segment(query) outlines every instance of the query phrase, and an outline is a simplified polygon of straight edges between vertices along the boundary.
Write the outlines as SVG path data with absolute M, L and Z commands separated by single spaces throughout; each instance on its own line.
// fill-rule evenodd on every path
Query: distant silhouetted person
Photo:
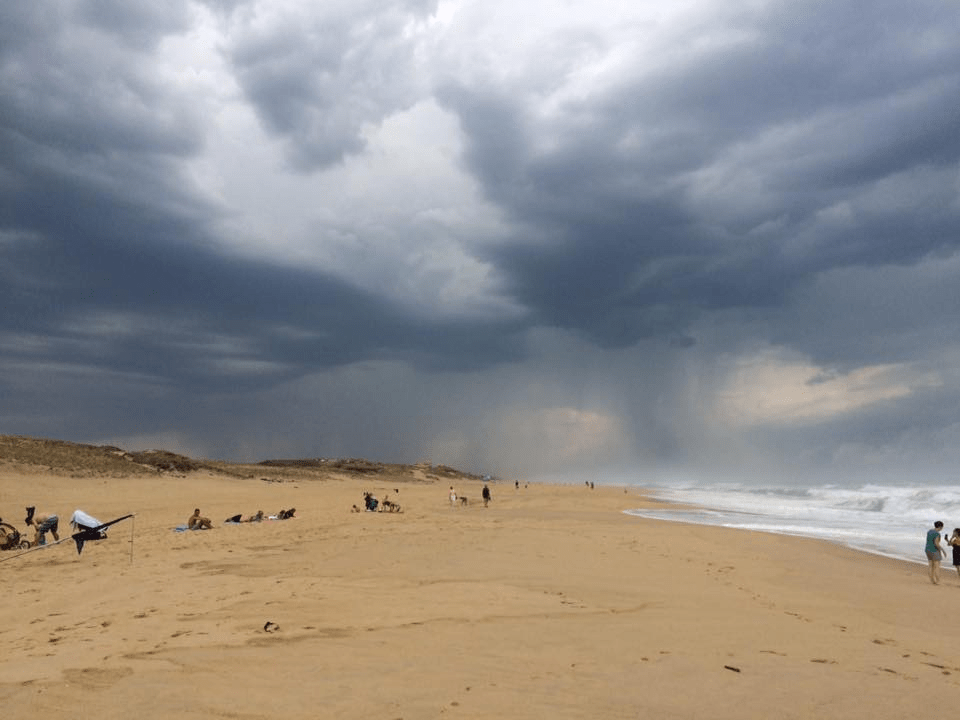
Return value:
M 482 496 L 484 507 L 487 507 L 489 502 L 491 498 L 491 494 L 488 485 L 484 484 L 482 491 Z

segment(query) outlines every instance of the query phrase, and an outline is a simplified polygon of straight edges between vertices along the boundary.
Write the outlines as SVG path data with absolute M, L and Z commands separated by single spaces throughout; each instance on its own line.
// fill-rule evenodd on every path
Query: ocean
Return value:
M 664 487 L 649 488 L 654 499 L 696 507 L 649 510 L 626 510 L 626 514 L 654 519 L 817 538 L 871 553 L 925 564 L 924 548 L 926 532 L 937 519 L 943 521 L 945 534 L 960 526 L 960 490 L 955 486 L 909 486 L 865 485 L 857 487 L 826 486 L 801 488 L 793 487 L 759 487 L 743 485 L 711 485 L 668 488 Z M 952 556 L 948 549 L 944 566 L 952 565 Z

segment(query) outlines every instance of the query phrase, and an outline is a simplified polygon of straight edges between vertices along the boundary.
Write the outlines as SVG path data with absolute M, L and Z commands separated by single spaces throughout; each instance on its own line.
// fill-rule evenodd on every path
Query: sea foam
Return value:
M 655 519 L 818 538 L 876 554 L 925 563 L 923 552 L 926 532 L 936 520 L 943 520 L 946 533 L 960 526 L 960 495 L 954 486 L 907 486 L 865 485 L 858 487 L 825 486 L 813 487 L 765 487 L 730 484 L 673 488 L 651 488 L 651 496 L 656 499 L 686 506 L 682 508 L 627 510 L 627 514 Z M 946 564 L 953 562 L 949 552 Z

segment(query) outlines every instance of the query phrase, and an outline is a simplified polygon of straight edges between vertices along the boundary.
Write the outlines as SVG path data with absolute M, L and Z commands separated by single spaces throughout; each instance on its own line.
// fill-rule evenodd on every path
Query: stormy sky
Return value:
M 39 0 L 5 3 L 0 11 L 0 432 L 238 460 L 331 456 L 442 463 L 509 476 L 655 480 L 773 478 L 787 482 L 953 479 L 960 464 L 960 9 L 955 0 L 874 3 L 753 0 L 617 1 L 396 0 Z

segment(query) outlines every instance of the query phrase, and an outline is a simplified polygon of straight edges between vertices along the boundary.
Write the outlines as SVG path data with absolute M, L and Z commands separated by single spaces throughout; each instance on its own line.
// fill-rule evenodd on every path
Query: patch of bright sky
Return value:
M 457 122 L 431 101 L 422 102 L 363 130 L 367 150 L 325 170 L 312 173 L 293 172 L 284 161 L 288 150 L 283 141 L 267 134 L 238 87 L 218 48 L 225 42 L 224 26 L 208 13 L 200 12 L 190 34 L 167 39 L 163 49 L 167 80 L 198 99 L 208 120 L 204 152 L 188 163 L 188 176 L 203 196 L 221 208 L 222 218 L 215 230 L 223 251 L 278 264 L 332 272 L 359 286 L 387 293 L 394 301 L 425 313 L 462 315 L 515 314 L 519 310 L 496 293 L 490 268 L 472 255 L 471 246 L 503 236 L 504 226 L 497 210 L 483 201 L 476 183 L 458 165 L 462 142 Z
M 919 389 L 939 386 L 943 382 L 937 373 L 916 370 L 908 364 L 892 364 L 865 366 L 847 373 L 835 374 L 797 358 L 789 357 L 776 350 L 768 350 L 752 357 L 742 358 L 736 362 L 718 396 L 720 416 L 723 421 L 739 426 L 750 426 L 766 424 L 781 425 L 827 420 L 850 413 L 880 402 L 905 398 Z
M 215 192 L 227 215 L 217 234 L 225 250 L 272 263 L 331 272 L 361 287 L 389 295 L 396 303 L 430 314 L 474 315 L 515 314 L 519 309 L 497 294 L 490 267 L 473 255 L 472 249 L 503 236 L 505 229 L 499 212 L 483 200 L 475 183 L 459 166 L 459 125 L 433 102 L 425 102 L 366 129 L 367 150 L 328 170 L 310 174 L 291 173 L 284 165 L 282 147 L 264 136 L 251 110 L 241 103 L 221 107 L 220 128 L 210 140 L 208 153 L 194 163 L 197 177 Z

